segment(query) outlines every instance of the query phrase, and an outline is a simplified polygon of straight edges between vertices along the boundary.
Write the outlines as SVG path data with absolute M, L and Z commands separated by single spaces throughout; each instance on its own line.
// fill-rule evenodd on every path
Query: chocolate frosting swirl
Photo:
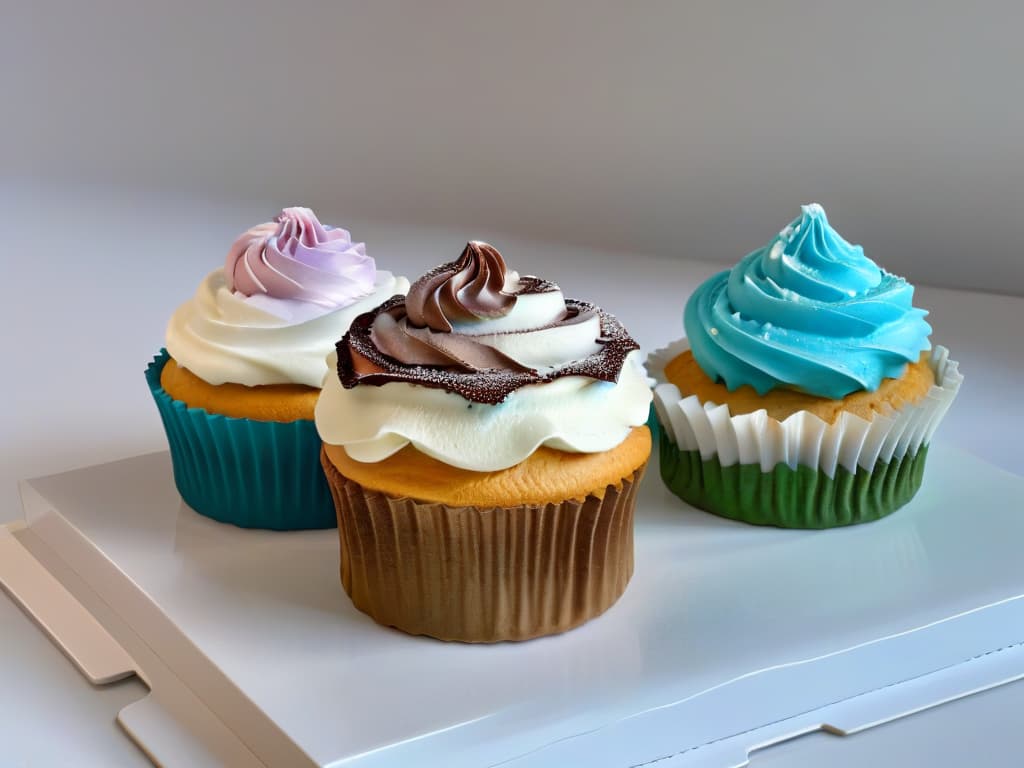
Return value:
M 513 290 L 506 289 L 506 266 L 499 252 L 485 243 L 469 243 L 459 260 L 434 269 L 414 284 L 407 297 L 395 296 L 371 312 L 358 316 L 337 346 L 339 379 L 346 389 L 362 384 L 381 385 L 390 382 L 407 382 L 454 392 L 471 401 L 495 405 L 521 386 L 549 382 L 562 376 L 582 376 L 609 382 L 617 381 L 627 355 L 639 347 L 613 316 L 586 302 L 562 298 L 557 286 L 534 277 L 520 277 Z M 558 364 L 533 367 L 518 361 L 498 348 L 503 340 L 519 334 L 555 335 L 568 333 L 585 340 L 587 352 L 579 359 L 559 359 Z M 527 328 L 516 328 L 487 332 L 484 322 L 509 315 L 520 297 L 557 292 L 557 314 Z M 475 323 L 481 326 L 477 334 L 453 331 L 453 321 L 463 325 Z
M 440 266 L 425 274 L 412 285 L 406 299 L 406 311 L 411 325 L 420 328 L 426 327 L 436 331 L 449 332 L 453 330 L 452 321 L 468 321 L 506 316 L 516 304 L 516 295 L 504 292 L 506 265 L 500 253 L 487 243 L 473 241 L 468 243 L 458 260 Z

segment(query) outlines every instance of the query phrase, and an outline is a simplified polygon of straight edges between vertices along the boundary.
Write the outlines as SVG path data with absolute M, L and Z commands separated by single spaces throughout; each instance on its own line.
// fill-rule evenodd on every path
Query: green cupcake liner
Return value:
M 274 422 L 229 417 L 190 407 L 167 394 L 160 384 L 160 375 L 170 355 L 163 348 L 146 370 L 146 378 L 162 419 L 170 448 L 175 484 L 184 501 L 197 512 L 218 521 L 246 528 L 289 530 L 332 528 L 337 525 L 334 505 L 319 459 L 321 442 L 313 421 Z
M 738 464 L 722 467 L 716 456 L 703 461 L 699 450 L 682 451 L 662 431 L 659 447 L 661 475 L 668 488 L 687 503 L 720 516 L 753 524 L 790 528 L 823 529 L 871 521 L 884 517 L 908 502 L 921 486 L 928 446 L 923 444 L 916 453 L 886 462 L 878 461 L 870 472 L 859 468 L 853 473 L 839 465 L 833 478 L 820 470 L 804 466 L 793 469 L 785 464 L 777 464 L 771 472 L 764 472 L 760 464 Z

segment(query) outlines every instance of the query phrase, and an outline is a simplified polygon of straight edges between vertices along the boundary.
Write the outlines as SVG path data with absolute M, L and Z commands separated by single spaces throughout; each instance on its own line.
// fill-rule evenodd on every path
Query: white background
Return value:
M 40 0 L 6 4 L 0 25 L 1 167 L 6 176 L 88 179 L 237 200 L 280 199 L 355 217 L 493 230 L 674 258 L 730 262 L 763 243 L 813 199 L 825 204 L 839 230 L 884 265 L 916 282 L 1024 294 L 1020 217 L 1024 212 L 1024 110 L 1020 81 L 1024 66 L 1024 5 L 1018 2 L 751 2 L 704 0 L 689 2 L 411 2 L 248 1 Z

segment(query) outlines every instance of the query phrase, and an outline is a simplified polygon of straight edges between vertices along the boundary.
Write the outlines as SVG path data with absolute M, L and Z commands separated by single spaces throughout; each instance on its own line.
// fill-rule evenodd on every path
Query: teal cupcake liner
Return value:
M 175 484 L 184 501 L 197 512 L 212 519 L 241 527 L 280 530 L 320 529 L 336 527 L 336 516 L 332 498 L 319 459 L 321 442 L 313 421 L 274 422 L 230 417 L 191 407 L 171 397 L 160 385 L 160 375 L 170 356 L 163 348 L 146 369 L 146 379 L 161 416 L 170 448 Z
M 720 516 L 752 524 L 790 528 L 819 529 L 843 526 L 876 520 L 889 514 L 909 502 L 921 485 L 928 448 L 924 444 L 914 453 L 885 462 L 878 460 L 870 471 L 858 467 L 856 473 L 839 466 L 831 477 L 821 470 L 805 466 L 790 467 L 779 463 L 768 473 L 758 464 L 735 464 L 723 467 L 716 456 L 703 461 L 698 450 L 681 450 L 663 433 L 659 442 L 661 476 L 669 490 L 689 504 Z

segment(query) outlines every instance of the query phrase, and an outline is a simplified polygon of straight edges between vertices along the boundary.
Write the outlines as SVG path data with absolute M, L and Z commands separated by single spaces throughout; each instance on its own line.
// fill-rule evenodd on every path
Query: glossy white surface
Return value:
M 48 636 L 63 642 L 62 647 L 68 657 L 90 682 L 97 685 L 107 684 L 131 676 L 135 669 L 134 662 L 89 612 L 24 548 L 11 529 L 0 526 L 0 584 Z
M 755 768 L 759 766 L 760 755 L 766 750 L 771 754 L 798 754 L 800 745 L 814 742 L 799 738 L 818 731 L 851 738 L 894 721 L 953 701 L 969 692 L 986 691 L 1024 677 L 1024 645 L 1017 645 L 973 659 L 946 670 L 907 681 L 895 687 L 883 688 L 729 738 L 691 750 L 674 753 L 658 764 L 660 768 L 696 768 L 709 765 L 731 768 L 747 765 L 753 755 Z M 930 745 L 923 739 L 905 748 L 904 753 L 924 752 Z M 903 765 L 934 765 L 932 761 L 918 759 L 903 760 Z M 796 741 L 788 750 L 781 745 Z M 830 765 L 832 762 L 820 762 L 813 765 Z M 962 764 L 987 764 L 969 761 Z
M 678 504 L 652 471 L 641 486 L 636 526 L 636 573 L 625 595 L 608 613 L 573 632 L 528 643 L 481 646 L 446 644 L 381 628 L 353 608 L 338 586 L 336 533 L 328 531 L 281 534 L 236 529 L 201 518 L 182 503 L 171 481 L 169 457 L 159 453 L 31 481 L 26 512 L 30 529 L 55 550 L 262 759 L 279 745 L 251 740 L 256 721 L 228 698 L 197 665 L 207 660 L 318 766 L 359 757 L 368 766 L 407 764 L 554 766 L 578 763 L 612 767 L 649 761 L 933 671 L 1024 640 L 1024 576 L 1017 557 L 1024 527 L 1013 501 L 1024 493 L 1024 481 L 941 444 L 932 446 L 924 488 L 904 510 L 878 523 L 825 532 L 766 530 L 718 519 Z M 124 575 L 75 545 L 73 531 L 94 544 Z M 126 583 L 126 577 L 160 609 L 161 618 Z
M 850 736 L 840 737 L 818 732 L 753 753 L 750 758 L 750 768 L 863 768 L 867 766 L 896 767 L 960 768 L 967 766 L 1014 766 L 1020 764 L 1019 736 L 1021 721 L 1021 702 L 1024 697 L 1024 680 L 969 697 L 950 702 L 936 708 Z
M 9 226 L 5 260 L 14 289 L 0 305 L 0 322 L 8 329 L 5 370 L 17 371 L 2 383 L 11 406 L 0 413 L 0 521 L 20 518 L 15 480 L 160 449 L 165 444 L 158 418 L 142 378 L 143 365 L 156 348 L 170 313 L 194 288 L 196 279 L 221 260 L 226 243 L 259 212 L 293 201 L 277 200 L 242 205 L 159 196 L 132 196 L 101 188 L 12 187 L 0 184 L 0 201 Z M 718 268 L 713 265 L 534 243 L 481 231 L 443 232 L 350 221 L 355 236 L 370 241 L 383 267 L 408 274 L 457 254 L 468 237 L 489 237 L 525 268 L 559 281 L 570 295 L 595 299 L 620 317 L 647 349 L 664 343 L 681 333 L 681 302 L 698 281 Z M 97 765 L 145 764 L 145 760 L 111 723 L 116 710 L 145 691 L 135 680 L 104 689 L 92 689 L 34 626 L 5 598 L 0 598 L 0 675 L 0 722 L 6 755 L 40 765 L 62 764 L 72 752 Z M 919 287 L 919 302 L 930 309 L 936 339 L 952 348 L 968 378 L 938 437 L 1019 474 L 1024 474 L 1024 455 L 1017 450 L 1024 405 L 1017 395 L 1024 357 L 1023 300 Z M 988 763 L 1009 763 L 1020 754 L 1012 731 L 1001 732 L 993 723 L 1006 723 L 1006 712 L 1024 709 L 1024 686 L 1015 684 L 911 718 L 901 722 L 849 738 L 852 753 L 881 764 L 904 764 L 911 747 L 930 765 L 961 766 L 961 743 L 972 737 Z M 38 233 L 59 223 L 62 232 L 85 231 L 116 209 L 125 242 L 145 245 L 113 248 L 97 240 L 56 263 L 30 257 Z M 807 737 L 771 750 L 804 765 L 841 759 L 846 742 L 830 737 Z M 62 729 L 63 741 L 47 738 L 56 723 Z M 927 275 L 907 275 L 917 283 L 927 283 Z M 340 219 L 344 211 L 324 211 Z
M 119 711 L 146 695 L 146 687 L 134 678 L 103 686 L 91 685 L 72 663 L 13 602 L 0 592 L 0 672 L 2 679 L 0 692 L 0 764 L 16 766 L 60 766 L 65 765 L 150 767 L 151 763 L 117 725 L 115 719 Z

